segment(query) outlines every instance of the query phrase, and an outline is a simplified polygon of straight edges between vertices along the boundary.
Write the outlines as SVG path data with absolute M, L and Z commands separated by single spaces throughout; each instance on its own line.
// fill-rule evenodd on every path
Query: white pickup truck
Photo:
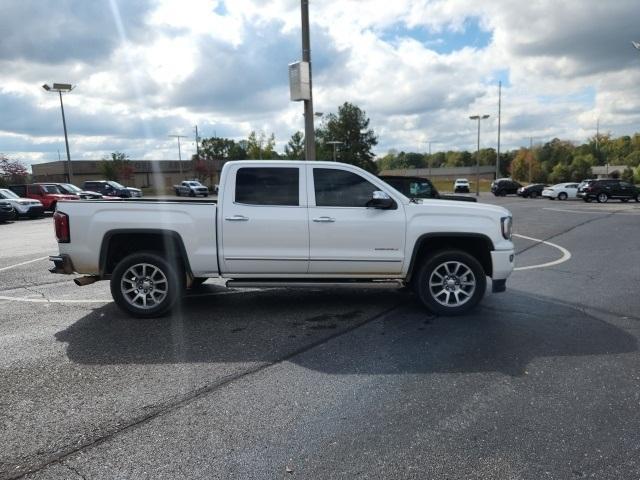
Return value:
M 181 184 L 173 186 L 176 196 L 189 196 L 194 197 L 202 194 L 205 198 L 209 195 L 209 191 L 207 187 L 196 180 L 190 180 L 188 181 L 182 181 Z
M 330 162 L 278 161 L 236 161 L 227 163 L 222 170 L 218 202 L 179 200 L 127 200 L 120 202 L 86 201 L 60 201 L 54 219 L 60 254 L 52 257 L 54 273 L 89 275 L 74 279 L 78 286 L 109 278 L 113 299 L 124 310 L 138 317 L 160 316 L 169 310 L 185 291 L 212 277 L 224 277 L 229 287 L 259 287 L 411 286 L 429 310 L 440 315 L 460 315 L 475 306 L 485 294 L 487 276 L 491 278 L 493 292 L 503 291 L 514 264 L 514 247 L 511 239 L 512 215 L 500 206 L 443 200 L 411 200 L 377 177 L 352 165 Z

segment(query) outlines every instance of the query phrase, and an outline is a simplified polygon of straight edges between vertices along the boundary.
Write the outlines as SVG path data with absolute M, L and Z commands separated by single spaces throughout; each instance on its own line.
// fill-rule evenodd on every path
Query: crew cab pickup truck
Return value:
M 154 317 L 168 312 L 185 290 L 211 277 L 224 277 L 229 287 L 260 287 L 411 286 L 428 309 L 440 315 L 457 315 L 468 311 L 482 299 L 490 276 L 494 292 L 504 291 L 514 263 L 514 247 L 511 239 L 512 215 L 504 208 L 485 204 L 425 199 L 409 199 L 377 177 L 355 166 L 331 162 L 277 161 L 237 161 L 226 163 L 222 170 L 218 203 L 186 200 L 125 200 L 121 202 L 82 201 L 60 203 L 54 219 L 60 254 L 53 257 L 53 273 L 88 275 L 74 280 L 79 286 L 105 279 L 110 281 L 111 293 L 118 306 L 136 317 Z
M 189 196 L 194 197 L 202 194 L 206 198 L 209 194 L 209 189 L 196 180 L 190 180 L 188 181 L 182 181 L 181 184 L 173 186 L 176 196 Z

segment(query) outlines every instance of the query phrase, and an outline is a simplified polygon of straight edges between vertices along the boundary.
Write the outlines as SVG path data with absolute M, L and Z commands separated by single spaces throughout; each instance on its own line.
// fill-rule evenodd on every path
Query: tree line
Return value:
M 598 134 L 579 145 L 569 141 L 556 138 L 548 142 L 500 153 L 500 171 L 502 176 L 508 176 L 525 183 L 547 183 L 576 182 L 593 176 L 592 167 L 607 165 L 625 165 L 621 177 L 629 182 L 640 183 L 640 132 L 630 136 L 613 137 L 609 134 Z M 488 148 L 475 152 L 453 150 L 436 152 L 432 154 L 392 150 L 376 159 L 373 150 L 378 143 L 378 137 L 370 125 L 370 120 L 364 111 L 356 105 L 346 102 L 338 108 L 337 112 L 325 116 L 315 131 L 317 159 L 330 160 L 335 156 L 338 161 L 355 165 L 373 173 L 378 173 L 385 170 L 427 168 L 475 166 L 477 161 L 482 166 L 496 165 L 496 149 Z M 246 139 L 238 140 L 216 136 L 202 139 L 198 153 L 192 157 L 194 174 L 203 181 L 212 180 L 216 172 L 215 161 L 227 161 L 249 159 L 273 160 L 278 159 L 302 160 L 305 156 L 303 132 L 295 132 L 285 146 L 283 152 L 277 152 L 275 135 L 252 131 Z M 127 180 L 133 173 L 133 168 L 127 155 L 121 152 L 115 152 L 101 162 L 101 171 L 106 179 Z M 10 160 L 2 155 L 0 159 L 0 184 L 13 183 L 28 176 L 26 168 L 19 160 Z
M 577 182 L 593 176 L 592 167 L 608 165 L 625 166 L 620 178 L 633 183 L 640 183 L 640 132 L 630 136 L 613 137 L 609 134 L 595 135 L 579 146 L 572 142 L 555 138 L 548 142 L 527 148 L 521 148 L 500 154 L 500 171 L 503 176 L 509 176 L 524 183 L 550 183 Z M 450 167 L 475 166 L 478 153 L 465 151 L 447 151 L 430 154 L 391 151 L 377 161 L 380 170 Z M 479 151 L 479 162 L 481 166 L 496 164 L 496 149 L 486 148 Z

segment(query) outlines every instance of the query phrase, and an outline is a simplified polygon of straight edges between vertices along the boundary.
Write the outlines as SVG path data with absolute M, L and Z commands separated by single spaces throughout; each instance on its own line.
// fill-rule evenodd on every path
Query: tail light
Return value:
M 69 220 L 68 215 L 62 212 L 56 211 L 53 216 L 54 222 L 55 233 L 58 243 L 70 243 L 70 235 Z

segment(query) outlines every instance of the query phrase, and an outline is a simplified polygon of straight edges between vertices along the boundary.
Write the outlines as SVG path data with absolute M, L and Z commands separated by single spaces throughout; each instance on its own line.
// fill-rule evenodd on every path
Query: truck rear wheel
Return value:
M 416 292 L 426 307 L 435 314 L 446 316 L 454 316 L 464 314 L 477 305 L 484 295 L 486 287 L 485 272 L 477 259 L 465 252 L 457 250 L 444 250 L 436 253 L 426 259 L 415 279 L 415 288 Z
M 110 281 L 111 293 L 116 303 L 120 308 L 136 317 L 143 318 L 149 318 L 161 316 L 171 309 L 181 294 L 181 284 L 175 267 L 165 259 L 153 252 L 142 252 L 127 256 L 116 265 Z

